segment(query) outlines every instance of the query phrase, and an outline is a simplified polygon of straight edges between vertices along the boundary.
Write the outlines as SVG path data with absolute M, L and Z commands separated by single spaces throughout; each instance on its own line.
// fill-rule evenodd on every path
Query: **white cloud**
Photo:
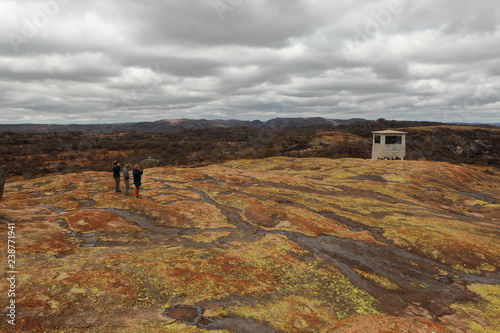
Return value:
M 28 1 L 4 1 L 0 3 L 0 119 L 4 123 L 34 122 L 67 123 L 146 121 L 167 118 L 214 118 L 265 119 L 288 116 L 320 116 L 336 118 L 354 117 L 404 119 L 499 122 L 500 54 L 500 10 L 495 1 L 380 0 L 376 1 L 276 0 L 235 1 L 191 0 L 162 2 L 49 0 L 45 2 Z M 214 7 L 214 3 L 225 5 L 224 10 Z

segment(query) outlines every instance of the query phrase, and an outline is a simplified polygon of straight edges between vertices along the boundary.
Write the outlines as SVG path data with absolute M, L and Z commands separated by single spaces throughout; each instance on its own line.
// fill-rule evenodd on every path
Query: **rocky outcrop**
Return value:
M 258 160 L 242 160 L 193 168 L 152 168 L 145 174 L 141 200 L 113 192 L 109 172 L 93 171 L 55 175 L 8 183 L 9 199 L 0 201 L 0 216 L 15 221 L 16 245 L 22 252 L 22 279 L 16 280 L 16 288 L 22 290 L 15 302 L 18 318 L 15 329 L 20 332 L 53 332 L 89 330 L 102 333 L 121 332 L 288 332 L 292 333 L 335 332 L 440 332 L 498 331 L 498 268 L 500 264 L 500 237 L 498 233 L 500 210 L 500 174 L 493 170 L 487 173 L 484 168 L 439 162 L 276 157 Z M 0 324 L 0 332 L 13 331 L 5 319 Z M 7 234 L 7 223 L 0 223 L 3 234 Z M 6 296 L 1 306 L 7 307 Z
M 407 159 L 418 160 L 425 160 L 444 161 L 468 163 L 468 164 L 479 163 L 491 165 L 499 165 L 500 161 L 500 130 L 484 128 L 461 126 L 434 126 L 436 127 L 418 128 L 408 128 L 403 130 L 408 132 L 407 137 Z
M 150 156 L 146 159 L 141 161 L 140 164 L 143 168 L 151 168 L 158 167 L 160 163 L 160 161 L 156 159 L 155 159 Z

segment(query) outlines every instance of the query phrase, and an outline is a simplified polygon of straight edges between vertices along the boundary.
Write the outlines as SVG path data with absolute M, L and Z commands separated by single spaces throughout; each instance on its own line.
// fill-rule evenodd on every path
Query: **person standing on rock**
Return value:
M 139 194 L 139 192 L 141 184 L 141 179 L 143 174 L 143 170 L 141 166 L 137 165 L 136 165 L 133 171 L 133 181 L 134 181 L 136 197 L 138 198 L 142 198 Z
M 114 161 L 113 164 L 113 176 L 115 180 L 115 191 L 117 192 L 121 192 L 120 187 L 120 164 L 116 161 Z
M 129 196 L 131 194 L 129 193 L 130 187 L 130 178 L 129 171 L 131 167 L 131 165 L 130 164 L 126 164 L 122 172 L 123 179 L 125 186 L 125 195 Z

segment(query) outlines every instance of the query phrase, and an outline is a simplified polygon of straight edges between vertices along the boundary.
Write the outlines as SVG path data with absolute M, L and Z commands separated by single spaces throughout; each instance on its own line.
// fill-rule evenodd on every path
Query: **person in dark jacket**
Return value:
M 133 181 L 134 181 L 136 197 L 138 198 L 142 198 L 139 194 L 139 192 L 141 184 L 141 180 L 143 173 L 143 169 L 141 166 L 137 165 L 136 165 L 132 173 L 133 173 Z
M 120 164 L 116 161 L 114 161 L 113 164 L 113 176 L 115 180 L 115 191 L 117 192 L 121 192 L 119 185 L 120 185 Z

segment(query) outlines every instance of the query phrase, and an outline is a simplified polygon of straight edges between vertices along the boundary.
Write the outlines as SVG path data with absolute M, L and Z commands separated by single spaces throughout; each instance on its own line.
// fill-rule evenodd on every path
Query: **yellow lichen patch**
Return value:
M 362 271 L 358 269 L 352 269 L 355 271 L 359 274 L 363 276 L 365 278 L 372 281 L 376 284 L 386 289 L 393 290 L 398 290 L 400 289 L 398 285 L 387 278 L 386 277 L 378 276 L 378 275 Z
M 182 237 L 187 238 L 200 243 L 211 243 L 217 241 L 217 239 L 222 238 L 220 237 L 225 237 L 231 234 L 231 232 L 227 232 L 222 231 L 222 232 L 211 231 L 207 231 L 207 232 L 200 233 L 193 235 L 188 236 L 184 236 Z
M 453 331 L 442 325 L 433 322 L 427 319 L 419 318 L 405 318 L 389 316 L 367 315 L 347 318 L 334 324 L 323 327 L 319 332 L 324 333 L 355 333 L 364 332 L 368 333 L 387 332 L 407 332 L 430 333 L 452 333 Z
M 325 290 L 333 286 L 332 281 L 324 276 L 316 276 L 311 272 L 309 278 L 313 278 L 309 286 L 300 286 L 291 290 L 278 288 L 271 302 L 261 304 L 257 306 L 251 306 L 229 307 L 219 311 L 218 315 L 236 315 L 254 318 L 261 322 L 267 323 L 279 331 L 300 333 L 305 332 L 317 332 L 322 328 L 347 316 L 349 312 L 366 314 L 369 313 L 377 313 L 368 297 L 364 300 L 362 293 L 357 293 L 355 289 L 347 288 L 329 300 L 330 294 L 325 297 L 317 297 L 323 292 L 317 284 L 326 283 Z M 346 312 L 346 308 L 351 309 Z
M 148 238 L 146 237 L 141 237 L 130 235 L 107 235 L 103 236 L 100 236 L 96 238 L 100 242 L 118 242 L 122 243 L 137 242 L 148 242 Z
M 413 282 L 410 282 L 410 285 L 415 288 L 425 289 L 428 287 L 425 285 Z
M 234 331 L 226 330 L 214 330 L 202 329 L 195 326 L 190 326 L 179 321 L 176 321 L 158 318 L 146 318 L 148 319 L 138 320 L 130 323 L 130 326 L 126 327 L 119 326 L 119 332 L 122 333 L 188 333 L 231 333 Z M 109 326 L 109 332 L 116 332 L 117 327 Z M 123 321 L 127 321 L 128 317 L 124 316 Z
M 70 229 L 77 232 L 127 232 L 134 233 L 142 230 L 134 224 L 129 222 L 127 222 L 113 212 L 98 210 L 76 210 L 60 216 L 66 220 Z
M 449 264 L 460 270 L 478 273 L 479 267 L 496 266 L 500 263 L 498 256 L 500 249 L 500 245 L 495 239 L 494 235 L 486 233 L 486 230 L 476 226 L 471 226 L 462 222 L 450 220 L 445 220 L 433 218 L 423 218 L 407 216 L 394 216 L 383 219 L 383 223 L 391 223 L 384 227 L 385 231 L 384 235 L 401 247 L 406 248 L 411 248 L 430 257 Z
M 29 180 L 23 182 L 23 188 L 30 188 L 35 189 L 38 191 L 45 192 L 49 192 L 61 190 L 66 189 L 69 185 L 73 183 L 71 176 L 65 175 L 67 176 L 49 176 L 41 178 L 37 178 Z
M 330 310 L 334 312 L 337 317 L 342 317 L 351 311 L 362 313 L 374 313 L 373 300 L 370 296 L 350 283 L 348 279 L 333 267 L 323 268 L 319 267 L 319 262 L 306 263 L 286 253 L 292 249 L 298 250 L 293 243 L 280 236 L 276 238 L 264 238 L 260 241 L 250 244 L 235 247 L 225 255 L 230 259 L 241 261 L 245 261 L 259 271 L 269 272 L 274 278 L 270 281 L 279 295 L 308 295 L 321 299 L 331 301 L 335 300 L 334 304 L 330 304 Z M 278 247 L 269 245 L 271 243 L 278 244 Z M 275 251 L 268 251 L 274 247 Z
M 130 209 L 135 206 L 139 206 L 143 203 L 149 199 L 139 200 L 133 196 L 124 196 L 113 193 L 102 192 L 98 192 L 90 196 L 96 203 L 95 208 L 107 208 L 126 209 Z M 133 193 L 133 190 L 130 191 Z
M 160 222 L 166 222 L 167 225 L 177 227 L 184 227 L 182 228 L 190 227 L 206 229 L 207 228 L 235 228 L 233 224 L 228 223 L 227 217 L 219 210 L 209 203 L 199 202 L 194 203 L 191 201 L 184 200 L 186 201 L 176 202 L 167 206 L 164 211 L 166 215 Z M 176 219 L 169 219 L 170 216 L 174 217 Z
M 229 170 L 220 168 L 216 169 L 212 167 L 211 169 L 210 167 L 211 174 L 210 172 L 210 177 L 216 180 L 222 181 L 226 183 L 232 183 L 243 184 L 247 183 L 252 180 L 251 178 L 238 172 L 233 170 Z
M 33 254 L 20 260 L 19 265 L 30 269 L 25 271 L 30 273 L 18 275 L 17 286 L 23 292 L 18 294 L 17 305 L 24 318 L 30 319 L 43 318 L 54 318 L 60 330 L 70 331 L 80 322 L 84 322 L 96 317 L 106 318 L 110 323 L 113 317 L 125 311 L 131 311 L 124 309 L 133 304 L 137 290 L 129 277 L 113 267 L 103 267 L 95 264 L 96 258 L 101 258 L 107 254 L 103 251 L 86 249 L 83 253 L 77 250 L 63 261 L 59 258 L 54 257 L 50 252 Z M 22 331 L 31 331 L 33 323 L 27 321 L 16 325 L 20 325 Z M 46 319 L 42 322 L 54 328 L 52 320 Z M 66 318 L 74 318 L 75 321 L 65 323 Z M 47 329 L 43 332 L 53 332 Z
M 269 293 L 272 289 L 273 275 L 263 270 L 257 270 L 245 260 L 237 260 L 233 258 L 227 258 L 222 250 L 208 249 L 191 250 L 186 248 L 159 248 L 141 254 L 142 263 L 139 265 L 144 269 L 135 274 L 137 284 L 146 287 L 143 292 L 146 298 L 152 297 L 159 292 L 165 295 L 185 295 L 182 302 L 193 304 L 213 299 L 222 299 L 234 295 L 245 295 L 255 297 Z M 157 290 L 150 290 L 147 285 L 154 285 Z M 125 268 L 135 263 L 125 262 Z
M 191 169 L 184 169 L 162 168 L 156 168 L 147 171 L 148 175 L 153 179 L 156 179 L 171 182 L 181 182 L 181 183 L 190 181 L 194 178 L 203 178 L 203 175 L 200 173 Z
M 145 191 L 142 193 L 152 200 L 162 203 L 166 203 L 174 201 L 190 199 L 201 201 L 204 199 L 200 195 L 194 192 L 189 190 L 169 189 L 167 190 L 162 187 L 157 189 Z
M 282 235 L 272 234 L 266 234 L 261 240 L 255 243 L 264 246 L 269 245 L 283 251 L 294 253 L 298 255 L 305 255 L 309 253 L 303 249 L 296 243 L 291 241 L 286 237 Z
M 257 306 L 230 307 L 221 312 L 217 315 L 238 315 L 244 317 L 258 318 L 257 320 L 268 324 L 281 332 L 300 333 L 304 333 L 308 332 L 312 333 L 317 332 L 328 323 L 335 322 L 340 319 L 331 311 L 328 303 L 314 298 L 309 298 L 302 296 L 290 296 Z
M 136 289 L 129 278 L 119 272 L 102 269 L 94 269 L 92 270 L 81 270 L 69 273 L 63 279 L 54 279 L 48 283 L 40 281 L 37 285 L 31 283 L 23 287 L 24 295 L 29 295 L 36 292 L 47 295 L 52 300 L 47 303 L 49 303 L 49 309 L 45 312 L 54 316 L 65 314 L 75 314 L 88 312 L 92 312 L 95 314 L 106 315 L 110 313 L 120 313 L 125 306 L 133 302 Z M 52 271 L 52 275 L 57 278 L 57 272 Z M 42 305 L 43 309 L 47 305 Z M 112 296 L 108 295 L 112 292 Z
M 80 203 L 75 200 L 75 199 L 64 194 L 55 194 L 53 195 L 45 196 L 41 198 L 40 203 L 41 205 L 55 207 L 67 210 L 77 209 L 80 205 Z
M 479 295 L 482 299 L 478 302 L 472 302 L 458 303 L 453 305 L 453 308 L 457 310 L 457 315 L 468 324 L 471 330 L 475 332 L 500 332 L 500 285 L 493 285 L 475 284 L 467 287 L 469 289 Z
M 177 201 L 181 200 L 185 200 L 185 198 L 174 194 L 159 194 L 152 197 L 150 198 L 153 200 L 162 203 L 168 203 Z M 151 193 L 148 195 L 152 195 Z
M 194 192 L 190 190 L 178 190 L 174 191 L 175 194 L 180 196 L 187 197 L 191 199 L 198 200 L 203 200 L 203 197 L 197 193 Z
M 195 182 L 193 181 L 188 184 L 190 187 L 195 188 L 200 191 L 202 191 L 211 196 L 215 194 L 230 188 L 227 184 L 217 185 L 211 183 L 199 182 Z
M 150 249 L 140 255 L 140 265 L 135 257 L 120 259 L 120 269 L 127 271 L 137 264 L 143 269 L 135 274 L 137 285 L 145 288 L 142 292 L 146 298 L 151 299 L 158 295 L 183 295 L 183 303 L 194 304 L 209 300 L 226 298 L 237 295 L 250 297 L 256 299 L 273 293 L 277 297 L 308 295 L 330 302 L 329 308 L 335 315 L 342 317 L 351 312 L 368 313 L 375 312 L 373 305 L 374 300 L 368 295 L 351 284 L 348 279 L 332 267 L 322 268 L 319 262 L 306 263 L 289 254 L 303 255 L 304 251 L 281 235 L 270 235 L 257 242 L 237 245 L 227 245 L 225 249 L 190 249 L 179 247 Z M 155 286 L 154 290 L 146 286 Z

